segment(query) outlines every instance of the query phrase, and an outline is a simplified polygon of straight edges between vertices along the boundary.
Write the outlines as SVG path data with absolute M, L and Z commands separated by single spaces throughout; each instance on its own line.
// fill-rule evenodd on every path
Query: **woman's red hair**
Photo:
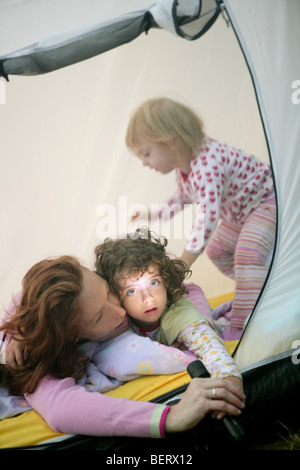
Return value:
M 33 392 L 43 377 L 50 375 L 59 378 L 72 377 L 79 378 L 84 372 L 87 365 L 87 358 L 78 346 L 78 300 L 82 287 L 82 267 L 76 258 L 69 256 L 64 256 L 54 259 L 47 259 L 37 263 L 28 271 L 23 280 L 22 298 L 16 309 L 15 315 L 2 325 L 0 329 L 20 341 L 26 353 L 23 367 L 11 370 L 6 366 L 2 372 L 2 381 L 13 395 L 17 395 Z

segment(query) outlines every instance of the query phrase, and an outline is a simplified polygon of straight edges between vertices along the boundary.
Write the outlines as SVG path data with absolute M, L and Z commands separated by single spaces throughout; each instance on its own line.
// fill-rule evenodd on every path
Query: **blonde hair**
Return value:
M 192 154 L 200 149 L 203 141 L 204 134 L 202 121 L 192 109 L 180 103 L 167 98 L 156 98 L 147 100 L 137 108 L 130 118 L 126 135 L 126 145 L 131 152 L 139 156 L 136 149 L 137 145 L 141 142 L 158 143 L 163 144 L 176 151 Z

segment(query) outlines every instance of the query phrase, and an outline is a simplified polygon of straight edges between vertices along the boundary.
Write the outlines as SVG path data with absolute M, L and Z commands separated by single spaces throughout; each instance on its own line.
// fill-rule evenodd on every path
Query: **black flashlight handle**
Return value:
M 237 440 L 238 439 L 245 434 L 245 433 L 241 425 L 237 421 L 234 417 L 230 416 L 225 416 L 223 419 L 223 423 L 232 437 Z M 187 368 L 187 372 L 188 372 L 191 378 L 209 378 L 210 374 L 204 365 L 200 360 L 196 360 L 189 364 Z

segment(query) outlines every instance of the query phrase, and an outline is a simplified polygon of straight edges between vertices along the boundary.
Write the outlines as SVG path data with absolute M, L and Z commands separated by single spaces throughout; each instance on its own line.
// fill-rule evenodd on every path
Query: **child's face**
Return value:
M 163 174 L 167 174 L 179 166 L 180 162 L 179 158 L 178 153 L 173 150 L 165 145 L 157 143 L 145 143 L 139 143 L 135 149 L 136 154 L 141 158 L 143 165 L 155 170 Z
M 157 266 L 154 264 L 149 266 L 149 269 L 141 276 L 126 278 L 128 277 L 120 277 L 119 282 L 121 290 L 121 299 L 123 306 L 129 315 L 134 318 L 137 325 L 145 328 L 158 325 L 158 321 L 162 314 L 167 302 L 167 292 L 161 277 Z

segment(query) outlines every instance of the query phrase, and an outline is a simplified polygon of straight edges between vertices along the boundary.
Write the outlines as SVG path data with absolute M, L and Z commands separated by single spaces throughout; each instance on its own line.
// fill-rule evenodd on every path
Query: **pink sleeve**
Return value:
M 102 435 L 109 436 L 115 435 L 149 437 L 164 437 L 163 430 L 167 406 L 144 402 L 140 402 L 106 396 L 96 392 L 89 392 L 83 387 L 76 384 L 73 378 L 59 379 L 45 377 L 34 393 L 26 396 L 27 402 L 43 417 L 50 427 L 57 432 L 98 436 Z

